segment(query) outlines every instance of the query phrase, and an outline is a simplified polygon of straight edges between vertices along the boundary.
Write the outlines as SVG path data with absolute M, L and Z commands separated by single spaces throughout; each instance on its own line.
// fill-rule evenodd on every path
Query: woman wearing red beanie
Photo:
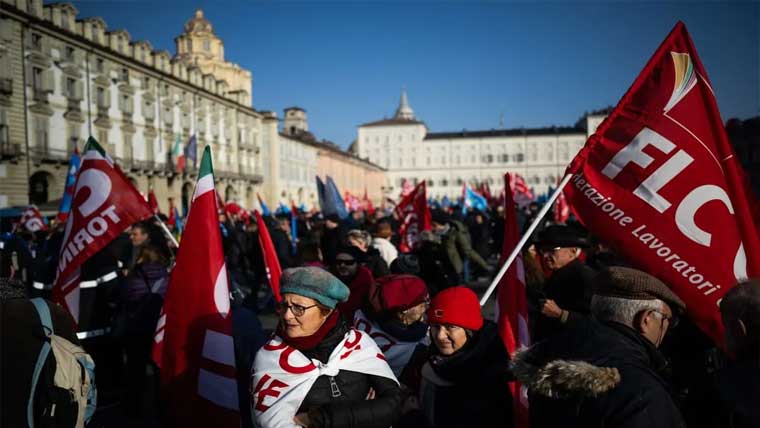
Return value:
M 463 285 L 443 290 L 433 298 L 427 312 L 432 344 L 429 348 L 429 355 L 421 370 L 420 404 L 427 426 L 439 428 L 453 428 L 490 426 L 513 427 L 512 399 L 508 386 L 512 376 L 509 370 L 509 358 L 494 322 L 483 319 L 478 299 L 473 291 Z

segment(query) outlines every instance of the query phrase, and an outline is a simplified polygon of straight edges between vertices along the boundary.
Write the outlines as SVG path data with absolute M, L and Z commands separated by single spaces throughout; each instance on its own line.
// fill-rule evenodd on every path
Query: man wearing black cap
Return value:
M 592 290 L 592 282 L 595 272 L 578 258 L 583 248 L 587 246 L 587 240 L 581 236 L 575 229 L 562 225 L 552 225 L 540 232 L 535 245 L 545 267 L 551 271 L 551 276 L 544 286 L 543 293 L 535 303 L 540 313 L 536 320 L 533 335 L 534 341 L 543 340 L 564 329 L 566 325 L 575 322 L 578 318 L 588 316 Z
M 457 274 L 461 277 L 464 267 L 463 259 L 467 258 L 479 266 L 486 272 L 491 273 L 494 271 L 478 253 L 472 248 L 469 233 L 464 225 L 460 222 L 453 220 L 449 214 L 442 210 L 436 209 L 431 212 L 432 231 L 439 237 L 451 264 L 454 268 Z
M 684 426 L 682 418 L 668 391 L 669 387 L 660 375 L 667 364 L 658 349 L 667 331 L 676 324 L 675 313 L 682 313 L 686 305 L 663 282 L 648 274 L 631 268 L 613 267 L 598 273 L 590 311 L 593 316 L 580 319 L 562 333 L 536 345 L 515 359 L 514 373 L 529 389 L 530 399 L 531 427 L 620 427 L 679 428 Z

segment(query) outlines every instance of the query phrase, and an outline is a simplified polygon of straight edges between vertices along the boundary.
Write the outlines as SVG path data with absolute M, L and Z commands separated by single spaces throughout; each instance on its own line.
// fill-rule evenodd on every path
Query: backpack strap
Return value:
M 34 428 L 34 398 L 37 384 L 39 380 L 39 376 L 51 350 L 50 340 L 45 340 L 43 344 L 42 348 L 38 356 L 33 375 L 30 394 L 27 406 L 27 420 L 29 428 Z M 48 339 L 54 332 L 52 325 L 51 315 L 47 303 L 41 298 L 35 298 L 30 300 L 34 306 L 40 319 L 45 334 Z

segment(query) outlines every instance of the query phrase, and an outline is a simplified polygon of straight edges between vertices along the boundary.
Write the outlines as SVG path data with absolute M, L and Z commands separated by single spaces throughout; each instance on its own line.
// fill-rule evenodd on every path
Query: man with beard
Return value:
M 579 259 L 583 248 L 588 246 L 588 241 L 574 229 L 563 225 L 552 225 L 540 232 L 535 245 L 543 262 L 544 268 L 550 271 L 550 276 L 544 287 L 544 293 L 537 303 L 540 313 L 536 321 L 534 335 L 534 341 L 542 340 L 551 336 L 576 320 L 589 314 L 591 297 L 593 292 L 592 283 L 595 272 Z

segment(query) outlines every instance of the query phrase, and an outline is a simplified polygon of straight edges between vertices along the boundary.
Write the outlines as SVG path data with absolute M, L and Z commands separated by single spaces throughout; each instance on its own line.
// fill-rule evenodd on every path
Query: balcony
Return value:
M 4 133 L 5 134 L 0 136 L 0 139 L 3 139 L 4 143 L 0 143 L 0 157 L 4 160 L 18 158 L 21 154 L 21 144 L 12 143 L 8 142 L 8 138 L 7 134 L 8 130 L 6 126 L 0 129 L 0 133 Z
M 68 151 L 61 149 L 55 149 L 47 147 L 31 147 L 30 150 L 30 156 L 33 161 L 38 163 L 41 162 L 53 162 L 68 163 L 70 155 Z

